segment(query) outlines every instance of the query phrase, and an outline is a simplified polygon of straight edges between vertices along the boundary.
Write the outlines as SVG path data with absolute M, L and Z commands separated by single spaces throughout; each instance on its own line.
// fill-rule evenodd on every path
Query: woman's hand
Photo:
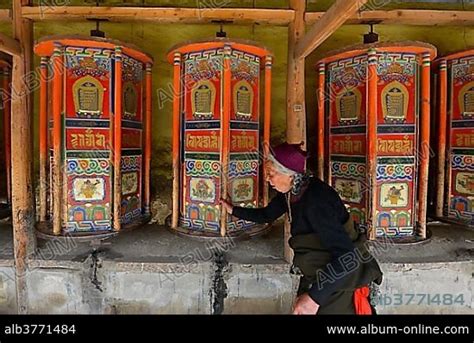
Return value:
M 319 304 L 316 303 L 308 294 L 309 293 L 304 293 L 296 299 L 296 302 L 294 306 L 293 313 L 295 315 L 314 315 L 318 312 L 319 308 Z
M 225 210 L 226 210 L 228 214 L 232 215 L 233 209 L 233 205 L 231 203 L 224 199 L 220 199 L 220 203 Z

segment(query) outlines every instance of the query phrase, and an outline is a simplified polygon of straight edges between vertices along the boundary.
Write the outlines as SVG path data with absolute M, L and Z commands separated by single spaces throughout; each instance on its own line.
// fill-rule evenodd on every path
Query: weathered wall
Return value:
M 384 272 L 385 281 L 380 289 L 381 293 L 379 300 L 381 313 L 390 314 L 474 314 L 474 265 L 471 260 L 466 262 L 447 263 L 387 264 L 382 265 Z
M 33 314 L 218 314 L 288 314 L 292 306 L 295 280 L 288 272 L 288 264 L 265 264 L 245 265 L 231 263 L 220 268 L 216 263 L 200 263 L 190 270 L 185 270 L 177 263 L 121 263 L 98 260 L 93 264 L 90 258 L 82 262 L 32 262 L 28 277 L 29 312 Z M 474 268 L 471 262 L 450 263 L 381 264 L 385 278 L 381 288 L 381 295 L 377 310 L 381 314 L 474 314 Z M 15 290 L 11 265 L 1 265 L 0 270 L 0 313 L 16 313 Z
M 15 314 L 19 312 L 17 312 L 16 289 L 16 284 L 14 280 L 14 264 L 13 260 L 0 260 L 0 313 L 5 314 Z

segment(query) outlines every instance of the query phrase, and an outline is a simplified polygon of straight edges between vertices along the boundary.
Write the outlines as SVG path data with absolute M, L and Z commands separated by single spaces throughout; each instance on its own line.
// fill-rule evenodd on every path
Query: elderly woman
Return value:
M 233 216 L 258 223 L 271 223 L 287 212 L 291 226 L 291 238 L 289 243 L 294 252 L 293 268 L 302 273 L 298 295 L 293 310 L 293 314 L 372 314 L 372 308 L 368 300 L 369 294 L 368 284 L 375 281 L 380 284 L 382 275 L 377 263 L 364 246 L 362 236 L 357 232 L 341 199 L 336 191 L 327 184 L 305 172 L 306 160 L 306 153 L 301 150 L 300 145 L 283 143 L 267 153 L 268 158 L 266 162 L 267 180 L 278 193 L 265 208 L 252 209 L 233 206 L 229 202 L 221 200 L 223 207 Z

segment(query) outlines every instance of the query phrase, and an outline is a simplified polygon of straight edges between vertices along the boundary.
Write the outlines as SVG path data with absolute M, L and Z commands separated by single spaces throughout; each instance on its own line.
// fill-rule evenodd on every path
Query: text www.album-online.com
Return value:
M 421 325 L 423 324 L 415 325 L 400 326 L 390 325 L 385 325 L 365 324 L 367 325 L 353 326 L 327 326 L 326 328 L 329 335 L 335 334 L 370 335 L 384 335 L 388 334 L 395 335 L 424 335 L 428 334 L 441 335 L 470 335 L 470 328 L 467 326 L 439 326 Z

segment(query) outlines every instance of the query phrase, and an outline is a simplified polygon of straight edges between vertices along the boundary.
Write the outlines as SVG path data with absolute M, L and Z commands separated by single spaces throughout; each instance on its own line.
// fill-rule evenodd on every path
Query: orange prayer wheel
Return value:
M 437 152 L 436 185 L 436 217 L 443 220 L 470 227 L 474 227 L 474 51 L 473 49 L 453 54 L 438 59 L 436 65 L 438 105 L 436 109 L 436 127 L 438 136 L 436 148 Z
M 318 156 L 318 175 L 335 188 L 348 208 L 353 221 L 367 230 L 370 239 L 389 238 L 408 241 L 426 238 L 426 219 L 429 158 L 430 110 L 430 63 L 436 56 L 436 48 L 428 44 L 416 42 L 402 42 L 358 46 L 332 53 L 318 63 Z
M 247 207 L 259 207 L 268 203 L 268 187 L 264 179 L 263 157 L 265 144 L 270 141 L 272 53 L 252 42 L 224 39 L 215 39 L 179 45 L 169 52 L 168 61 L 174 65 L 173 145 L 173 208 L 170 225 L 175 230 L 186 235 L 204 237 L 235 236 L 252 236 L 263 232 L 267 227 L 228 216 L 219 203 L 221 198 L 227 199 L 235 205 Z
M 90 236 L 105 235 L 142 224 L 150 219 L 150 191 L 149 187 L 151 150 L 151 68 L 154 60 L 147 54 L 133 46 L 119 41 L 95 37 L 58 36 L 41 39 L 35 46 L 35 53 L 41 57 L 40 79 L 40 195 L 40 221 L 37 231 L 46 236 L 67 234 L 79 236 Z

